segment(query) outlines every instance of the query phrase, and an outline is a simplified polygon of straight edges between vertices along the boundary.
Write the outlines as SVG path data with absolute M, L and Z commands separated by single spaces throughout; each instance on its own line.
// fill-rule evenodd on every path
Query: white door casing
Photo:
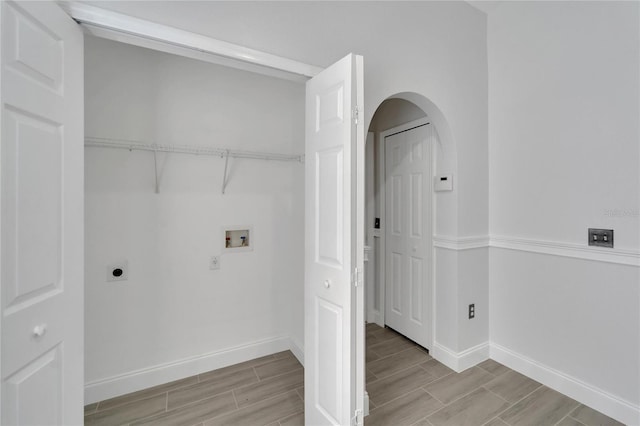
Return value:
M 83 246 L 83 199 L 83 35 L 77 24 L 53 2 L 4 2 L 0 3 L 1 33 L 0 98 L 1 109 L 0 248 L 1 283 L 0 288 L 0 366 L 1 380 L 0 397 L 1 425 L 78 425 L 83 423 L 84 362 L 83 357 Z
M 430 139 L 431 125 L 424 125 L 385 136 L 386 210 L 385 236 L 386 240 L 385 267 L 386 274 L 385 285 L 385 324 L 427 348 L 431 348 L 432 329 L 431 296 L 432 259 L 431 210 L 431 146 Z
M 305 425 L 350 425 L 357 410 L 361 410 L 364 390 L 364 323 L 363 284 L 356 286 L 352 281 L 362 277 L 364 237 L 364 130 L 362 120 L 357 118 L 356 106 L 362 106 L 362 57 L 350 54 L 308 81 L 306 89 L 305 226 Z M 354 274 L 357 267 L 360 274 Z

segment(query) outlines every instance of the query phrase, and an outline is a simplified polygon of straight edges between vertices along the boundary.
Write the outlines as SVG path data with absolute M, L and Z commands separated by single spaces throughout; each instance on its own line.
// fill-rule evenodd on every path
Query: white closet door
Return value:
M 385 137 L 386 191 L 386 253 L 385 324 L 423 346 L 430 349 L 431 343 L 431 252 L 431 148 L 429 142 L 430 125 L 426 125 Z
M 1 373 L 1 425 L 78 425 L 83 423 L 83 271 L 83 36 L 78 26 L 53 2 L 17 2 L 4 1 L 0 3 L 1 33 L 0 98 L 1 112 L 1 195 L 0 224 L 1 246 L 1 291 L 0 295 Z
M 305 424 L 310 425 L 350 425 L 362 398 L 364 362 L 363 312 L 359 312 L 362 321 L 356 321 L 359 309 L 363 309 L 363 285 L 355 286 L 351 279 L 357 266 L 362 272 L 363 231 L 364 134 L 361 119 L 357 126 L 354 117 L 355 105 L 362 105 L 362 58 L 350 54 L 322 72 L 307 83 L 306 101 L 305 264 Z

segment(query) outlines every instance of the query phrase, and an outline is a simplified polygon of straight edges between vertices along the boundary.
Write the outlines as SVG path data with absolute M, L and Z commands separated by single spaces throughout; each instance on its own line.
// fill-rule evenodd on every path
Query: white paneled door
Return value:
M 364 226 L 364 134 L 361 109 L 362 103 L 362 57 L 349 55 L 307 82 L 306 95 L 305 266 L 305 425 L 343 425 L 360 424 L 364 386 L 364 341 L 363 286 L 361 282 Z
M 427 348 L 431 347 L 431 245 L 431 152 L 430 139 L 431 125 L 424 125 L 390 135 L 385 137 L 386 201 L 386 236 L 385 324 L 421 345 Z
M 20 2 L 2 1 L 0 5 L 1 31 L 1 59 L 0 74 L 1 134 L 0 157 L 1 170 L 0 225 L 1 247 L 0 319 L 1 425 L 78 425 L 83 423 L 83 123 L 83 39 L 80 28 L 54 2 Z

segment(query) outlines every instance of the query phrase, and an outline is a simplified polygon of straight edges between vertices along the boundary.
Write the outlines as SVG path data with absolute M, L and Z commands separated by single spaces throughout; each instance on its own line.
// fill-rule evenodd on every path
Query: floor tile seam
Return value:
M 236 407 L 236 409 L 238 409 L 240 408 L 239 405 L 235 392 L 236 389 L 232 389 L 231 391 Z
M 419 367 L 419 364 L 412 364 L 401 370 L 399 370 L 389 375 L 385 376 L 379 376 L 376 374 L 372 372 L 373 375 L 377 377 L 377 379 L 372 382 L 366 384 L 366 385 L 370 385 L 375 383 L 381 380 L 387 379 L 398 374 L 405 372 L 410 369 L 416 367 L 416 366 L 423 370 L 423 369 Z M 419 386 L 420 387 L 425 386 L 429 384 L 438 379 L 435 379 L 423 385 Z M 433 377 L 429 372 L 425 371 L 428 374 Z
M 502 421 L 508 424 L 510 423 L 508 423 L 499 417 L 501 415 L 515 405 L 515 403 L 512 403 L 494 392 L 482 385 L 481 388 L 487 391 L 496 396 L 507 403 L 507 406 L 502 410 L 496 413 L 496 415 L 489 419 L 484 423 L 483 422 L 483 426 L 489 423 L 493 420 L 497 418 L 498 418 Z M 521 400 L 517 401 L 518 402 Z
M 386 356 L 377 360 L 370 362 L 372 363 L 376 363 L 378 362 L 397 355 L 411 350 L 415 348 L 411 347 L 406 349 L 405 349 L 396 353 Z M 411 366 L 430 361 L 433 359 L 430 355 L 427 355 L 431 358 L 426 360 L 421 360 L 415 363 L 416 364 L 411 364 Z M 365 364 L 365 368 L 370 368 L 366 366 Z
M 442 401 L 423 387 L 421 389 L 434 399 L 444 405 L 443 406 L 443 407 L 447 405 Z
M 447 406 L 452 404 L 461 399 L 481 388 L 485 384 L 482 384 L 463 394 L 452 400 L 448 403 L 445 404 L 443 401 L 438 400 Z M 422 388 L 425 392 L 429 392 L 426 389 Z M 435 398 L 435 395 L 429 394 Z
M 502 411 L 495 416 L 498 417 L 503 421 L 508 424 L 511 424 L 505 420 L 501 417 L 504 413 L 518 404 L 523 401 L 537 391 L 544 387 L 544 385 L 540 384 L 540 386 L 539 386 L 535 389 L 518 400 L 511 404 L 511 406 Z
M 95 415 L 102 413 L 108 412 L 113 410 L 120 409 L 126 405 L 137 403 L 151 399 L 156 398 L 157 398 L 163 394 L 156 394 L 154 395 L 145 397 L 145 398 L 138 399 L 122 404 L 107 408 L 103 410 L 94 412 L 89 414 L 85 414 L 84 418 Z
M 393 336 L 382 340 L 378 340 L 367 343 L 365 342 L 365 346 L 368 348 L 373 348 L 375 351 L 375 346 L 383 345 L 384 344 L 388 344 L 390 341 L 397 340 L 395 336 Z
M 286 374 L 282 374 L 284 375 L 275 376 L 271 378 L 256 382 L 243 385 L 232 389 L 232 390 L 237 391 L 242 391 L 246 388 L 250 388 L 250 387 L 264 383 L 273 378 L 277 378 L 281 376 L 283 376 Z M 296 388 L 293 389 L 297 389 L 297 386 Z M 304 384 L 304 379 L 303 382 Z M 267 385 L 269 384 L 268 382 Z
M 450 406 L 456 402 L 476 391 L 484 387 L 482 386 L 484 385 L 480 385 L 469 392 L 455 399 L 450 402 L 445 404 L 444 402 L 440 400 L 432 394 L 427 391 L 426 389 L 422 388 L 425 392 L 426 392 L 431 396 L 443 404 L 443 407 L 440 408 L 427 416 L 427 417 L 431 416 L 444 409 Z
M 277 361 L 279 359 L 274 359 L 266 363 L 253 366 L 249 366 L 241 369 L 231 371 L 225 374 L 229 375 L 227 376 L 232 376 L 247 370 L 254 370 L 255 374 L 255 368 Z M 208 371 L 201 373 L 197 375 L 198 379 L 198 383 L 203 382 L 207 382 L 220 379 L 219 377 L 215 377 L 208 379 L 201 378 L 203 376 L 216 371 L 220 369 L 215 369 L 215 370 Z M 228 367 L 233 367 L 232 365 Z M 223 367 L 222 369 L 227 367 Z M 187 386 L 189 385 L 184 385 Z
M 477 367 L 490 374 L 497 378 L 509 372 L 510 368 L 509 370 L 507 366 L 507 370 L 499 374 L 497 374 L 483 367 L 478 364 Z M 514 371 L 516 370 L 512 370 L 510 371 Z
M 404 396 L 416 390 L 422 390 L 424 391 L 423 387 L 419 385 L 416 385 L 418 386 L 412 388 L 401 395 L 402 396 Z M 386 404 L 386 403 L 398 398 L 399 397 L 394 397 L 393 399 L 383 403 L 378 403 L 375 401 L 372 402 L 374 403 L 376 408 Z M 370 400 L 372 400 L 371 395 L 370 396 Z
M 486 387 L 486 383 L 485 385 L 482 385 L 481 388 L 482 388 L 506 402 L 511 405 L 513 405 L 514 404 L 507 400 L 506 399 L 490 389 Z
M 481 425 L 479 426 L 485 426 L 494 420 L 498 418 L 497 414 L 496 416 L 492 417 L 486 421 Z M 501 419 L 500 419 L 501 421 L 503 420 Z
M 448 376 L 455 373 L 455 371 L 451 371 L 444 375 L 436 378 L 436 380 L 438 380 Z M 428 368 L 423 367 L 422 364 L 427 362 L 432 361 L 430 360 L 425 362 L 424 362 L 418 365 L 421 368 L 431 374 L 427 369 Z M 434 360 L 436 359 L 434 358 L 431 359 Z
M 415 426 L 419 424 L 419 423 L 424 421 L 428 423 L 426 424 L 433 426 L 433 425 L 428 419 L 428 418 L 432 413 L 418 420 L 410 425 L 411 426 Z
M 187 402 L 179 406 L 173 407 L 172 408 L 167 410 L 167 413 L 170 413 L 184 407 L 198 403 L 209 399 L 214 399 L 212 398 L 218 397 L 226 393 L 230 393 L 234 394 L 232 388 L 231 390 L 227 390 L 211 395 L 207 395 L 206 397 L 197 399 L 195 400 L 190 400 Z
M 198 423 L 196 425 L 202 424 L 204 426 L 205 423 L 213 419 L 226 415 L 230 415 L 233 413 L 240 411 L 240 407 L 239 409 L 237 403 L 235 400 L 235 395 L 234 398 L 234 402 L 236 402 L 236 408 L 213 416 L 204 418 Z M 231 391 L 231 392 L 233 396 L 233 391 Z M 197 402 L 204 401 L 202 400 L 201 400 Z
M 304 410 L 300 411 L 297 411 L 297 412 L 286 415 L 281 418 L 275 421 L 280 425 L 281 425 L 281 421 L 289 417 L 303 413 L 304 413 Z
M 210 395 L 205 398 L 201 399 L 206 399 L 210 397 L 216 396 L 220 394 L 228 392 L 242 387 L 247 386 L 258 383 L 259 381 L 257 377 L 256 376 L 256 381 L 239 385 L 233 385 L 236 387 L 232 387 L 227 389 L 223 388 L 222 390 L 217 390 L 216 393 Z M 215 380 L 209 380 L 207 381 L 194 384 L 193 385 L 193 386 L 198 385 L 201 383 L 207 385 L 211 385 L 215 384 Z M 169 394 L 175 391 L 171 390 L 166 393 Z M 187 388 L 182 388 L 180 389 L 175 389 L 179 391 Z
M 296 387 L 291 389 L 279 391 L 279 392 L 274 394 L 270 394 L 267 398 L 262 398 L 249 404 L 244 405 L 240 405 L 237 399 L 236 400 L 237 408 L 240 409 L 256 403 L 264 401 L 273 397 L 274 397 L 285 394 L 289 392 L 294 391 L 299 398 L 300 396 L 296 390 L 300 387 Z M 236 397 L 234 391 L 234 398 Z
M 428 393 L 422 388 L 418 387 L 409 391 L 390 400 L 385 403 L 380 405 L 376 405 L 376 407 L 372 410 L 370 411 L 378 410 L 382 408 L 383 408 L 387 405 L 417 390 L 420 390 L 426 393 Z M 439 402 L 441 402 L 440 400 L 435 399 Z M 433 397 L 433 396 L 429 394 L 429 395 Z
M 555 426 L 559 425 L 562 421 L 569 417 L 570 419 L 570 415 L 568 414 L 566 414 L 566 415 L 562 417 L 559 421 L 555 422 L 554 425 Z M 581 424 L 583 423 L 579 422 L 577 422 Z
M 115 408 L 119 408 L 125 405 L 160 396 L 164 393 L 168 393 L 170 391 L 166 390 L 161 392 L 155 393 L 148 395 L 123 402 L 103 409 L 99 409 L 100 402 L 106 402 L 101 400 L 98 405 L 94 411 L 85 415 L 95 414 L 95 413 L 107 411 Z M 178 389 L 180 388 L 175 388 Z M 124 396 L 127 394 L 123 395 Z
M 279 393 L 275 395 L 271 395 L 267 398 L 262 399 L 258 401 L 243 406 L 233 411 L 239 411 L 253 406 L 257 404 L 266 402 L 279 396 L 287 393 L 294 392 L 300 399 L 300 395 L 298 394 L 296 389 L 286 391 Z M 207 420 L 202 421 L 206 423 Z M 227 414 L 229 413 L 224 413 Z M 218 417 L 220 416 L 215 416 Z
M 564 417 L 568 417 L 573 420 L 579 423 L 580 425 L 587 426 L 587 425 L 571 415 L 575 409 L 571 412 L 571 413 Z
M 530 396 L 537 391 L 546 386 L 543 385 L 541 384 L 540 383 L 538 387 L 537 387 L 529 393 L 524 396 L 513 403 L 512 402 L 512 406 L 514 406 Z
M 380 380 L 385 379 L 387 378 L 405 371 L 413 367 L 418 366 L 419 368 L 419 364 L 417 363 L 415 364 L 411 364 L 400 370 L 398 370 L 390 374 L 385 376 L 381 376 L 377 374 L 375 372 L 371 372 L 378 378 L 376 381 Z
M 381 345 L 388 343 L 389 342 L 381 342 L 379 343 L 373 344 L 369 349 L 373 351 L 377 354 L 379 355 L 380 353 L 381 352 L 377 351 L 375 347 Z M 413 343 L 409 343 L 409 345 L 406 349 L 415 348 L 417 345 Z M 388 339 L 391 340 L 393 339 Z M 400 343 L 403 344 L 405 343 Z M 403 351 L 398 351 L 401 352 Z
M 258 377 L 260 382 L 261 382 L 273 379 L 295 372 L 299 370 L 304 370 L 304 367 L 296 367 L 295 369 L 287 371 L 287 372 L 279 374 L 274 376 L 270 376 L 265 378 L 260 378 L 258 374 Z

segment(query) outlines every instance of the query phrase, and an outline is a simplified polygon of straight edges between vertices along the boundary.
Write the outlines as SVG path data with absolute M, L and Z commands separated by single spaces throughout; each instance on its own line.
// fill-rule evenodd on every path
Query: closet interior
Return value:
M 176 379 L 219 367 L 220 353 L 241 351 L 254 357 L 289 349 L 303 341 L 304 165 L 304 83 L 248 72 L 86 35 L 85 44 L 85 342 L 87 403 Z M 126 279 L 110 280 L 115 264 Z

